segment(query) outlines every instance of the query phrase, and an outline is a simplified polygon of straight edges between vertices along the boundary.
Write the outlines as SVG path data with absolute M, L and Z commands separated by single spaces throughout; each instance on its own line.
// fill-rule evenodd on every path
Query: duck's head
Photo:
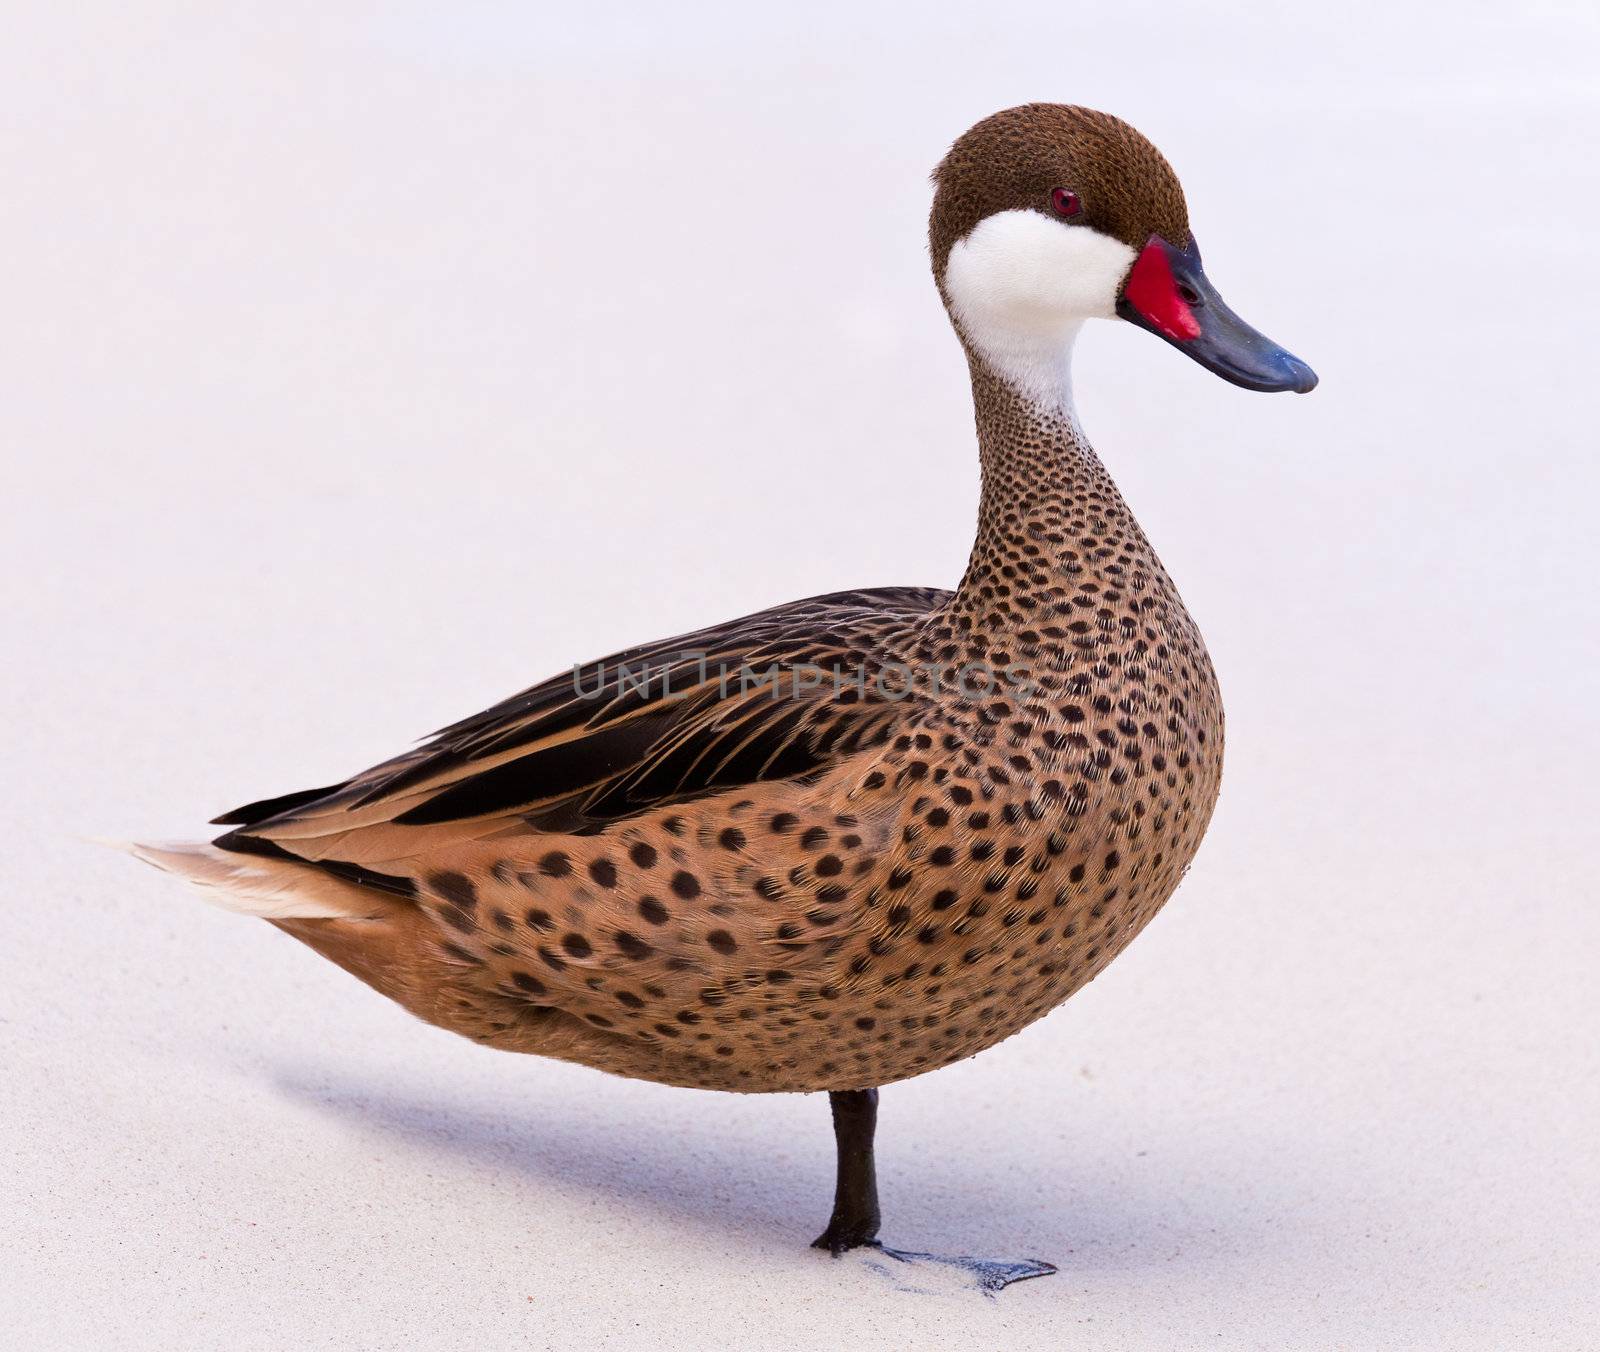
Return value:
M 1251 390 L 1308 392 L 1318 381 L 1311 367 L 1242 321 L 1220 298 L 1202 268 L 1179 180 L 1161 153 L 1133 127 L 1107 114 L 1071 105 L 1030 104 L 990 116 L 960 137 L 935 172 L 936 193 L 930 220 L 930 246 L 939 288 L 962 340 L 1001 376 L 1033 397 L 1048 398 L 1065 391 L 1070 343 L 1083 320 L 1121 317 L 1155 334 L 1223 378 Z

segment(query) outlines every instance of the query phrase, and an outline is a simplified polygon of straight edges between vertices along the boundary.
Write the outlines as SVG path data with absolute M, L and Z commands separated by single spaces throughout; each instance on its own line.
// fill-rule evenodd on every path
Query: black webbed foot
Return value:
M 1055 1265 L 1042 1260 L 994 1260 L 965 1256 L 949 1256 L 895 1249 L 875 1243 L 874 1247 L 887 1257 L 909 1265 L 936 1264 L 964 1272 L 979 1290 L 990 1296 L 1016 1282 L 1054 1274 L 1058 1271 Z
M 870 1249 L 895 1262 L 911 1266 L 933 1264 L 964 1273 L 977 1288 L 990 1295 L 1015 1282 L 1056 1273 L 1055 1266 L 1039 1260 L 1002 1261 L 897 1250 L 884 1245 L 876 1238 L 881 1224 L 876 1184 L 873 1148 L 878 1095 L 875 1089 L 830 1092 L 830 1101 L 837 1143 L 838 1167 L 834 1207 L 828 1225 L 811 1247 L 828 1250 L 836 1259 L 855 1249 Z M 893 1278 L 894 1270 L 883 1264 L 871 1264 Z

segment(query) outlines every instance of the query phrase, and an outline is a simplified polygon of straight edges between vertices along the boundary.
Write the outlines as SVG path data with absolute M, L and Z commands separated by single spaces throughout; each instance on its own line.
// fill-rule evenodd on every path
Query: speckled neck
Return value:
M 1062 645 L 1078 641 L 1096 629 L 1097 596 L 1166 577 L 1148 542 L 1078 424 L 1067 385 L 1048 401 L 1017 389 L 969 347 L 969 355 L 982 474 L 982 491 L 977 533 L 967 569 L 947 614 L 959 630 L 998 642 L 1020 633 Z

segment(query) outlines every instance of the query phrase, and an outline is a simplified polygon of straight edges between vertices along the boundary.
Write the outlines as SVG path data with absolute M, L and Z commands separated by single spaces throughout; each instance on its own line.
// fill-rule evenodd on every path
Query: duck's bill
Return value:
M 1151 236 L 1130 272 L 1116 307 L 1120 316 L 1161 337 L 1206 368 L 1237 385 L 1251 390 L 1309 392 L 1319 383 L 1313 369 L 1240 319 L 1224 302 L 1203 271 L 1198 247 L 1193 241 L 1182 251 L 1158 236 Z

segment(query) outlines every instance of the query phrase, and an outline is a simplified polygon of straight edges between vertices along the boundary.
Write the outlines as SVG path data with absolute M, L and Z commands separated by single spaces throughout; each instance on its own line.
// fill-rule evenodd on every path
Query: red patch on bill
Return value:
M 1124 291 L 1125 299 L 1162 335 L 1175 341 L 1186 341 L 1200 336 L 1201 328 L 1189 306 L 1178 292 L 1168 254 L 1168 244 L 1153 236 L 1142 251 L 1129 275 Z

